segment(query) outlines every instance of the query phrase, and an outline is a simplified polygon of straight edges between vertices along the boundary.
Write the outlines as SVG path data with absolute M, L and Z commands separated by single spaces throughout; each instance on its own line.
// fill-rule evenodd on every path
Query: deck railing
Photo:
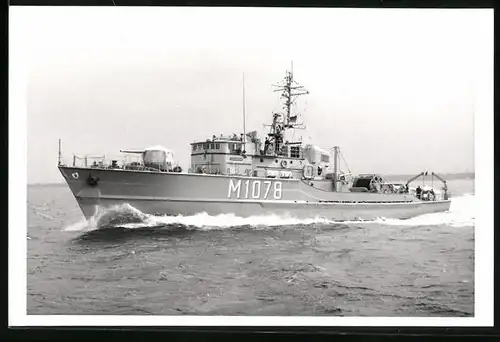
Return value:
M 116 157 L 110 156 L 95 156 L 85 155 L 83 156 L 73 155 L 73 167 L 79 167 L 101 169 L 116 169 L 142 171 L 158 171 L 163 172 L 176 171 L 180 173 L 178 165 L 174 165 L 173 163 L 149 163 L 145 165 L 140 156 L 128 155 Z

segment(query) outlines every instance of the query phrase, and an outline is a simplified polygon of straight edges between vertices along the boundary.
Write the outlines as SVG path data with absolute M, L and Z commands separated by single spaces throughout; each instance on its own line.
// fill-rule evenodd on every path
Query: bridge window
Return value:
M 241 148 L 242 144 L 238 143 L 229 143 L 229 149 L 231 153 L 240 152 L 241 150 Z
M 330 156 L 325 154 L 321 154 L 321 162 L 324 162 L 329 163 L 330 161 Z
M 300 158 L 300 146 L 290 146 L 290 157 L 293 158 Z
M 215 149 L 218 149 L 216 150 L 220 149 L 220 143 L 216 143 L 215 145 Z

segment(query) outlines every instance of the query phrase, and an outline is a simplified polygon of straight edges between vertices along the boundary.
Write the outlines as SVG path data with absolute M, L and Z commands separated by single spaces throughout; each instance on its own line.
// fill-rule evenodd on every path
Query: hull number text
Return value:
M 244 181 L 240 180 L 235 180 L 231 179 L 229 183 L 228 198 L 259 199 L 263 200 L 270 199 L 278 200 L 282 198 L 282 182 L 277 181 L 273 182 L 271 181 L 251 180 L 253 181 L 247 180 Z

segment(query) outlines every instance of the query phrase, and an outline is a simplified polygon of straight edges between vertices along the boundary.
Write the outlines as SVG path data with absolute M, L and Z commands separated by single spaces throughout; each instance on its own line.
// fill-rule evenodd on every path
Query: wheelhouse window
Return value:
M 242 144 L 240 143 L 229 143 L 229 147 L 230 153 L 237 153 L 241 152 L 241 148 Z
M 290 157 L 293 158 L 300 158 L 300 146 L 291 146 L 290 149 Z
M 329 163 L 330 161 L 330 156 L 325 154 L 321 154 L 321 162 Z

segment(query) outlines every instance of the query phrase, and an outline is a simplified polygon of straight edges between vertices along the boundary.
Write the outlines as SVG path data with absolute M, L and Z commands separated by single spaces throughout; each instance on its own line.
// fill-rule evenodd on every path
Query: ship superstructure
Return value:
M 341 175 L 338 170 L 340 151 L 339 147 L 334 147 L 328 151 L 312 144 L 304 144 L 301 139 L 291 141 L 286 139 L 288 130 L 305 129 L 304 123 L 299 122 L 299 114 L 293 112 L 292 107 L 298 97 L 310 93 L 294 80 L 292 71 L 288 71 L 282 83 L 274 86 L 276 91 L 281 92 L 281 97 L 283 101 L 283 112 L 272 112 L 272 120 L 270 124 L 266 125 L 269 129 L 267 136 L 263 139 L 259 137 L 257 131 L 226 136 L 222 135 L 191 143 L 191 166 L 190 171 L 198 174 L 239 175 L 267 178 L 279 178 L 329 180 L 325 190 L 338 191 L 340 185 L 345 185 L 345 175 Z

